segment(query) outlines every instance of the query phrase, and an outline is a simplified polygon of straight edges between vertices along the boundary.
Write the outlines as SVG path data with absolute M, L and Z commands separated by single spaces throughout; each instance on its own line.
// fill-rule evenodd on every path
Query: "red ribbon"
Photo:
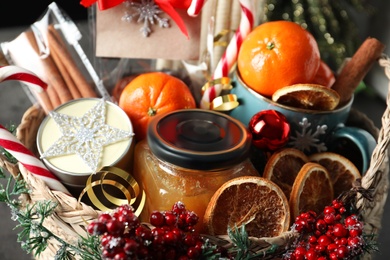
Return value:
M 155 3 L 166 13 L 173 19 L 183 34 L 189 39 L 188 32 L 186 28 L 185 24 L 181 17 L 177 12 L 171 2 L 172 1 L 166 0 L 155 0 Z M 180 6 L 177 6 L 177 8 L 188 8 L 188 6 L 184 5 Z
M 100 10 L 105 10 L 116 6 L 124 2 L 124 0 L 81 0 L 80 3 L 82 5 L 85 7 L 89 7 L 95 3 L 98 2 L 98 6 Z
M 191 3 L 191 1 L 187 0 L 171 1 L 173 0 L 155 0 L 155 2 L 159 7 L 162 10 L 166 13 L 172 18 L 179 28 L 184 35 L 189 38 L 188 32 L 186 28 L 185 24 L 181 17 L 177 12 L 175 8 L 183 9 L 187 9 Z M 116 6 L 124 2 L 126 0 L 80 0 L 80 4 L 87 8 L 97 2 L 100 10 L 105 10 Z

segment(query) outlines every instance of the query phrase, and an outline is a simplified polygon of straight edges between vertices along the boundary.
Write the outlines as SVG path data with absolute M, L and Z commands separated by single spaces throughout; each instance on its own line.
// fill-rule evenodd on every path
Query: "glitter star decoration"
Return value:
M 99 163 L 104 146 L 132 137 L 134 133 L 116 128 L 106 124 L 106 103 L 102 98 L 93 108 L 88 111 L 81 117 L 76 117 L 52 111 L 50 115 L 58 126 L 62 135 L 59 139 L 54 142 L 40 157 L 43 158 L 53 157 L 71 154 L 77 154 L 90 169 L 94 172 L 98 171 Z

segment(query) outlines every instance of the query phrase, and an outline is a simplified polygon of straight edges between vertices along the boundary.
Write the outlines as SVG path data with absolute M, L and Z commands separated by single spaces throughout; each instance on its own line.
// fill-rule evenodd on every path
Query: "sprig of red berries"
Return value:
M 208 243 L 199 235 L 194 232 L 194 227 L 198 222 L 198 217 L 195 212 L 187 210 L 183 203 L 177 201 L 170 211 L 153 211 L 150 215 L 150 223 L 153 227 L 141 224 L 138 218 L 134 213 L 132 207 L 128 205 L 121 206 L 111 213 L 103 213 L 95 220 L 88 225 L 87 230 L 91 235 L 101 235 L 102 257 L 106 259 L 120 260 L 125 259 L 176 259 L 180 260 L 195 259 L 201 259 L 202 255 L 213 254 L 227 257 L 227 251 L 221 248 L 212 245 Z
M 340 200 L 334 200 L 330 206 L 325 207 L 322 214 L 318 216 L 315 212 L 310 211 L 300 214 L 296 219 L 293 228 L 301 234 L 300 238 L 293 247 L 294 249 L 288 252 L 284 255 L 284 259 L 293 260 L 323 260 L 352 259 L 364 252 L 364 249 L 367 245 L 363 235 L 363 224 L 356 214 L 349 214 L 344 205 Z

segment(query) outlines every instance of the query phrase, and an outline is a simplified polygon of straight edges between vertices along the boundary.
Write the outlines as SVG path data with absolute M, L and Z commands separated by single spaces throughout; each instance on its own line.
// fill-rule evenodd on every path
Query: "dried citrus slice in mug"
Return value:
M 343 192 L 351 189 L 354 181 L 361 178 L 361 174 L 357 168 L 350 160 L 343 156 L 336 153 L 330 152 L 323 152 L 310 155 L 309 160 L 318 163 L 327 169 L 333 184 L 334 196 L 336 198 Z
M 295 219 L 300 213 L 309 211 L 309 209 L 318 213 L 322 212 L 325 206 L 331 204 L 333 197 L 333 186 L 329 175 L 326 169 L 318 163 L 308 162 L 300 170 L 294 182 L 289 200 L 292 219 Z
M 301 151 L 297 149 L 293 148 L 284 148 L 272 154 L 268 160 L 264 168 L 263 177 L 270 180 L 278 185 L 283 191 L 287 198 L 289 198 L 293 184 L 297 175 L 302 167 L 305 163 L 309 162 L 309 158 Z
M 338 106 L 340 99 L 339 94 L 334 90 L 330 88 L 317 84 L 296 84 L 294 85 L 286 86 L 276 91 L 272 96 L 273 101 L 284 105 L 298 108 L 314 110 L 323 111 L 329 111 L 333 110 Z
M 204 218 L 204 225 L 210 235 L 226 235 L 229 226 L 232 229 L 244 225 L 249 236 L 262 237 L 270 237 L 277 236 L 288 230 L 290 222 L 290 211 L 288 201 L 281 189 L 274 183 L 264 178 L 255 176 L 244 176 L 235 178 L 223 184 L 215 193 L 211 199 L 206 210 Z

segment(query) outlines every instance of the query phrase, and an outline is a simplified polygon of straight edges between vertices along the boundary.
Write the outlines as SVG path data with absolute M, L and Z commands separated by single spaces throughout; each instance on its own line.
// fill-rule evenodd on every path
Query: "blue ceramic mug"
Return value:
M 238 73 L 235 73 L 231 93 L 236 95 L 240 104 L 238 107 L 228 112 L 229 115 L 237 119 L 247 126 L 252 116 L 261 111 L 266 110 L 275 110 L 280 112 L 285 115 L 290 126 L 290 134 L 288 146 L 296 148 L 308 154 L 326 151 L 332 151 L 340 153 L 351 160 L 358 168 L 363 173 L 367 170 L 373 150 L 376 145 L 376 140 L 371 134 L 364 130 L 356 127 L 345 126 L 353 101 L 353 98 L 344 106 L 331 111 L 318 111 L 291 107 L 276 103 L 270 99 L 261 95 L 248 87 L 241 79 Z

